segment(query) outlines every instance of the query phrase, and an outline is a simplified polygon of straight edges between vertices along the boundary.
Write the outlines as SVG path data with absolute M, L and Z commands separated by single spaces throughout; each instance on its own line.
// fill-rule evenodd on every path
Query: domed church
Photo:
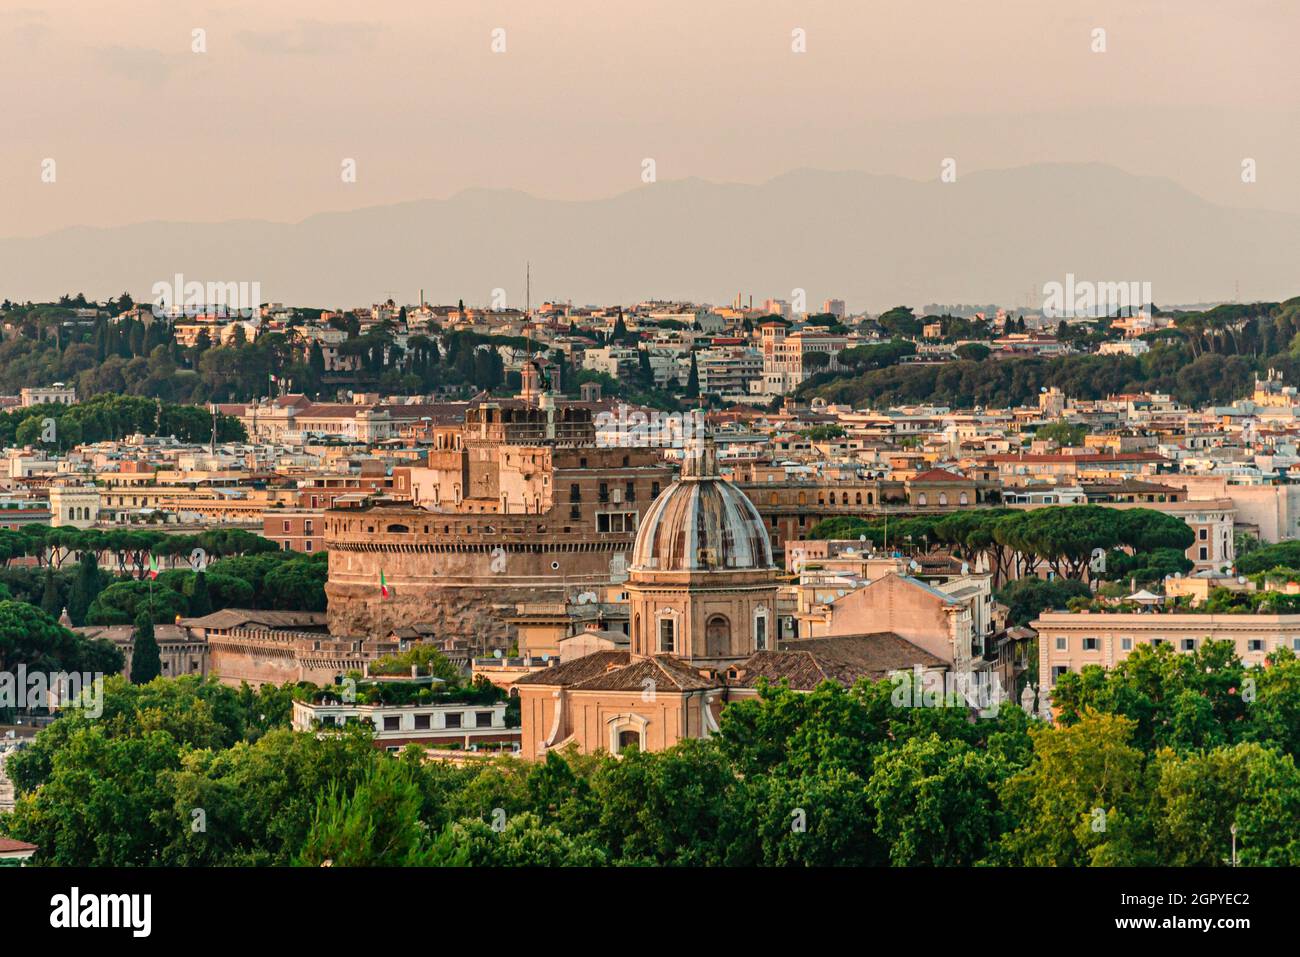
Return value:
M 726 669 L 747 661 L 757 652 L 775 649 L 777 574 L 768 535 L 757 509 L 740 489 L 720 476 L 715 443 L 706 435 L 686 450 L 680 475 L 652 504 L 638 528 L 626 585 L 630 606 L 630 649 L 596 651 L 519 678 L 513 686 L 520 694 L 524 757 L 541 758 L 547 750 L 575 744 L 586 753 L 602 748 L 616 754 L 628 746 L 660 751 L 685 738 L 707 737 L 718 730 L 717 720 L 727 694 Z
M 651 505 L 638 531 L 629 570 L 630 632 L 632 657 L 670 654 L 703 668 L 719 668 L 748 658 L 755 652 L 774 648 L 776 573 L 770 542 L 760 514 L 745 493 L 719 475 L 716 448 L 711 438 L 706 437 L 687 451 L 679 478 Z

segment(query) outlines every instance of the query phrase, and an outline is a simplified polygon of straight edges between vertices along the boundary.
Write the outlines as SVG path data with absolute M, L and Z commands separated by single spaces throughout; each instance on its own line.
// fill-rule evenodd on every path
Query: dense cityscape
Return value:
M 965 0 L 642 4 L 300 0 L 0 3 L 0 489 L 0 912 L 18 947 L 253 945 L 301 950 L 430 949 L 467 930 L 479 950 L 564 923 L 565 946 L 593 949 L 640 941 L 642 912 L 723 934 L 740 922 L 807 938 L 848 917 L 919 946 L 1044 945 L 1181 932 L 1226 942 L 1290 924 L 1286 873 L 1300 863 L 1300 199 L 1294 3 Z
M 51 303 L 3 303 L 0 357 L 7 374 L 31 383 L 0 399 L 5 484 L 0 522 L 0 663 L 4 670 L 0 859 L 54 865 L 584 865 L 617 863 L 731 865 L 1295 865 L 1299 853 L 1300 505 L 1296 371 L 1300 300 L 1167 310 L 1143 301 L 1091 316 L 954 304 L 851 314 L 836 298 L 803 312 L 786 300 L 531 307 L 519 310 L 387 301 L 356 309 L 172 307 L 73 295 Z

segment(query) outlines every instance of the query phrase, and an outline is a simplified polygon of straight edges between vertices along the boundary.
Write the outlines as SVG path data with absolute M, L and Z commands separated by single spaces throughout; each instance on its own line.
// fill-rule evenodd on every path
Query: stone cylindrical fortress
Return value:
M 428 623 L 439 636 L 465 639 L 474 653 L 507 647 L 512 636 L 505 620 L 520 602 L 557 601 L 577 590 L 624 580 L 641 517 L 674 476 L 657 449 L 603 445 L 596 440 L 592 403 L 564 402 L 533 392 L 516 399 L 482 400 L 469 406 L 464 424 L 436 429 L 427 467 L 394 471 L 395 496 L 339 501 L 326 514 L 324 536 L 329 555 L 328 618 L 332 635 L 383 638 L 397 628 Z

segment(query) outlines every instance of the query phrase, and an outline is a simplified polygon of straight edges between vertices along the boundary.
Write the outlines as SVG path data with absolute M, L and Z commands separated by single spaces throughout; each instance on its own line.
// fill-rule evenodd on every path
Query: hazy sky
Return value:
M 179 0 L 0 0 L 0 236 L 32 235 L 75 224 L 114 225 L 149 220 L 301 219 L 313 213 L 452 194 L 468 187 L 507 187 L 553 198 L 595 198 L 639 187 L 643 157 L 656 159 L 658 178 L 758 182 L 794 168 L 854 169 L 933 180 L 945 156 L 957 160 L 958 173 L 1054 160 L 1092 160 L 1171 179 L 1216 203 L 1300 212 L 1300 3 L 1295 0 L 880 0 L 645 0 L 522 0 L 330 2 L 326 0 L 190 3 Z M 343 158 L 357 160 L 357 183 L 340 181 Z M 1241 162 L 1257 161 L 1258 183 L 1242 184 Z M 207 53 L 190 52 L 195 28 L 205 29 Z M 505 29 L 506 52 L 491 52 L 493 28 Z M 40 181 L 45 158 L 56 160 L 56 183 Z M 795 28 L 806 31 L 807 53 L 790 50 Z M 1106 30 L 1106 53 L 1092 53 L 1094 28 Z

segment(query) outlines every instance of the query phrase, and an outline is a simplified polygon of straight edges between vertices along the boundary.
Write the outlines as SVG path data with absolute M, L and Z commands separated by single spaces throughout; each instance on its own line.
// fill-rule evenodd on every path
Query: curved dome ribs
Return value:
M 648 510 L 639 531 L 633 551 L 633 566 L 650 571 L 753 570 L 773 568 L 771 547 L 761 516 L 753 504 L 738 487 L 716 475 L 697 475 L 675 481 Z

